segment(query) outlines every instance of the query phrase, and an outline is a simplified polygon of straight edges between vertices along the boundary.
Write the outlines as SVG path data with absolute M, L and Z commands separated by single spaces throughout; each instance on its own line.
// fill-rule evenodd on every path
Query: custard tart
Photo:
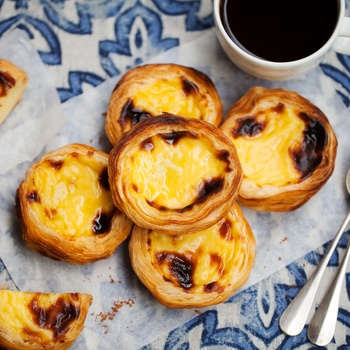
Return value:
M 0 124 L 4 121 L 9 114 L 15 107 L 22 98 L 23 94 L 27 87 L 28 83 L 28 77 L 25 71 L 21 69 L 11 62 L 0 58 Z
M 220 128 L 236 147 L 239 159 L 243 169 L 244 176 L 238 198 L 241 203 L 256 210 L 267 211 L 288 211 L 293 210 L 303 205 L 323 187 L 332 174 L 334 169 L 337 149 L 337 139 L 334 131 L 328 119 L 320 109 L 296 92 L 282 89 L 275 89 L 271 90 L 261 87 L 253 87 L 236 103 L 229 110 L 225 121 Z
M 37 162 L 30 167 L 16 194 L 16 209 L 22 228 L 24 241 L 28 247 L 46 256 L 75 264 L 85 264 L 111 256 L 117 248 L 130 234 L 133 224 L 113 203 L 107 174 L 108 155 L 87 145 L 77 144 L 71 144 L 46 154 Z
M 237 195 L 242 177 L 242 170 L 236 154 L 235 148 L 226 136 L 217 128 L 206 122 L 191 118 L 185 118 L 167 114 L 145 119 L 132 128 L 111 151 L 109 158 L 109 180 L 114 202 L 136 225 L 172 235 L 196 232 L 209 227 L 226 215 Z
M 72 293 L 59 294 L 49 293 L 20 292 L 7 290 L 0 290 L 0 348 L 8 350 L 37 350 L 42 349 L 63 350 L 67 349 L 74 343 L 84 327 L 84 323 L 90 306 L 92 302 L 92 296 L 88 294 Z
M 204 307 L 217 304 L 225 301 L 240 287 L 247 281 L 255 261 L 255 237 L 238 204 L 234 203 L 226 216 L 208 229 L 188 235 L 169 236 L 153 230 L 141 228 L 135 225 L 129 244 L 129 252 L 133 269 L 141 281 L 158 300 L 167 307 L 180 308 Z
M 206 121 L 218 127 L 222 120 L 222 106 L 220 98 L 216 89 L 213 83 L 207 75 L 195 69 L 181 65 L 171 64 L 148 64 L 141 66 L 135 67 L 124 74 L 116 85 L 111 95 L 106 119 L 105 128 L 108 137 L 113 146 L 117 143 L 121 135 L 129 130 L 142 119 L 148 118 L 159 115 L 163 113 L 168 113 Z

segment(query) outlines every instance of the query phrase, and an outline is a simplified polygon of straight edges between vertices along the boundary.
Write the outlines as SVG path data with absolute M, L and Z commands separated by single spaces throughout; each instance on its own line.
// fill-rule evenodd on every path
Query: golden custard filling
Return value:
M 100 161 L 86 155 L 75 153 L 64 156 L 57 160 L 47 160 L 36 166 L 28 183 L 28 191 L 27 198 L 39 220 L 47 227 L 52 230 L 69 239 L 77 239 L 81 237 L 87 237 L 96 234 L 102 234 L 109 230 L 109 223 L 115 210 L 108 183 L 107 165 Z
M 133 104 L 135 108 L 146 111 L 154 116 L 159 115 L 166 112 L 191 118 L 201 119 L 202 116 L 205 116 L 208 105 L 206 98 L 200 93 L 197 86 L 183 77 L 178 77 L 171 79 L 159 79 L 155 80 L 136 91 L 133 97 Z
M 216 189 L 220 188 L 225 174 L 228 168 L 227 159 L 224 159 L 208 140 L 203 138 L 196 134 L 188 132 L 180 132 L 167 134 L 158 134 L 145 140 L 137 151 L 129 158 L 131 164 L 126 164 L 126 171 L 123 178 L 124 183 L 130 182 L 133 195 L 142 200 L 146 200 L 149 205 L 160 208 L 173 210 L 185 208 Z
M 236 147 L 238 156 L 242 166 L 245 180 L 250 180 L 254 182 L 259 186 L 271 185 L 281 187 L 290 184 L 297 183 L 301 178 L 301 174 L 296 167 L 290 152 L 295 149 L 299 149 L 303 143 L 305 127 L 305 123 L 301 118 L 297 117 L 296 113 L 293 109 L 284 107 L 280 110 L 272 108 L 253 117 L 247 117 L 241 118 L 236 121 L 236 126 L 231 133 L 231 139 Z
M 163 277 L 166 280 L 171 282 L 175 285 L 193 293 L 202 292 L 218 292 L 231 283 L 233 276 L 238 274 L 244 267 L 249 251 L 247 247 L 248 241 L 247 237 L 242 235 L 240 228 L 230 212 L 226 217 L 211 227 L 197 233 L 175 236 L 171 236 L 150 231 L 148 242 L 149 245 L 148 250 L 151 257 L 151 261 L 153 265 Z
M 76 320 L 80 316 L 79 299 L 79 295 L 75 293 L 65 294 L 47 294 L 24 292 L 15 292 L 3 289 L 0 293 L 0 329 L 8 333 L 19 335 L 26 341 L 40 340 L 43 344 L 54 340 L 58 340 L 66 334 L 69 329 L 70 324 Z

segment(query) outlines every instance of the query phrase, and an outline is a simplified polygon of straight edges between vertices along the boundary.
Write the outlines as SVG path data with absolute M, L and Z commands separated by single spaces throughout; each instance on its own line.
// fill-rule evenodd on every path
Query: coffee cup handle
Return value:
M 341 54 L 350 55 L 350 17 L 345 17 L 342 24 L 339 34 L 339 35 L 336 39 L 332 47 L 334 51 Z

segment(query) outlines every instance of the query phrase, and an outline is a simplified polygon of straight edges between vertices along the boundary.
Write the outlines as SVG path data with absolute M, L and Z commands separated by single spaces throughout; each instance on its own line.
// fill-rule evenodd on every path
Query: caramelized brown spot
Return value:
M 285 109 L 285 105 L 281 102 L 277 104 L 278 105 L 270 109 L 274 112 L 278 114 L 282 114 L 283 113 Z
M 142 151 L 143 150 L 147 151 L 149 152 L 153 150 L 154 146 L 154 145 L 151 138 L 146 138 L 148 139 L 143 140 L 140 147 Z
M 219 192 L 223 186 L 223 178 L 213 178 L 210 180 L 203 180 L 201 184 L 198 187 L 198 195 L 194 202 L 190 204 L 183 208 L 173 208 L 171 209 L 167 207 L 159 205 L 154 201 L 148 200 L 146 198 L 146 203 L 150 206 L 160 211 L 174 211 L 179 213 L 183 213 L 187 211 L 192 209 L 195 205 L 200 203 L 206 200 L 208 196 L 212 195 Z
M 133 126 L 140 122 L 140 121 L 144 119 L 151 118 L 152 116 L 150 113 L 141 109 L 137 108 L 134 107 L 132 99 L 128 99 L 126 103 L 123 107 L 119 118 L 118 121 L 122 127 L 123 128 L 125 128 L 130 123 L 132 127 Z
M 111 220 L 113 216 L 114 213 L 106 213 L 104 212 L 100 209 L 98 209 L 95 217 L 92 222 L 93 233 L 96 234 L 102 234 L 108 232 L 110 229 Z
M 150 248 L 152 241 L 150 237 L 148 237 L 147 242 L 148 251 L 149 251 L 151 250 L 151 246 Z
M 137 194 L 139 192 L 139 188 L 136 184 L 132 183 L 132 188 Z
M 0 71 L 0 96 L 5 96 L 7 95 L 7 91 L 10 87 L 11 88 L 16 85 L 16 81 L 8 72 Z
M 220 226 L 219 230 L 220 236 L 224 239 L 228 241 L 232 241 L 233 237 L 232 238 L 231 228 L 231 224 L 230 220 L 226 219 L 225 219 Z
M 187 131 L 181 131 L 175 132 L 176 131 L 169 133 L 164 133 L 159 135 L 164 139 L 164 141 L 171 145 L 176 146 L 177 143 L 183 138 L 188 138 L 197 139 L 198 137 L 198 135 L 196 133 Z
M 51 220 L 52 220 L 54 216 L 57 212 L 58 211 L 54 208 L 50 208 L 52 209 L 45 208 L 44 211 L 46 216 Z
M 213 254 L 215 253 L 211 254 L 210 255 L 210 263 L 211 265 L 215 265 L 217 266 L 220 273 L 222 272 L 221 269 L 223 265 L 222 262 L 222 258 L 217 254 Z
M 209 180 L 205 180 L 200 184 L 198 192 L 198 196 L 196 202 L 198 202 L 202 201 L 207 197 L 213 194 L 218 192 L 222 189 L 223 185 L 223 179 L 220 177 L 216 177 L 218 178 L 213 178 Z
M 236 122 L 236 126 L 231 132 L 234 138 L 237 138 L 241 136 L 249 137 L 253 137 L 261 133 L 265 127 L 266 123 L 261 123 L 257 121 L 255 116 L 246 116 L 248 117 L 238 118 Z
M 209 293 L 215 292 L 220 293 L 225 289 L 216 282 L 212 282 L 204 286 L 204 292 Z
M 183 77 L 182 78 L 182 88 L 185 94 L 186 95 L 195 94 L 199 93 L 199 89 L 198 89 L 197 85 Z
M 71 293 L 69 294 L 71 299 L 75 301 L 79 301 L 80 298 L 79 293 Z
M 166 264 L 168 267 L 171 274 L 183 289 L 188 290 L 193 286 L 193 278 L 195 263 L 193 256 L 188 254 L 186 255 L 178 253 L 163 252 L 155 254 L 159 264 L 162 265 Z
M 108 171 L 107 167 L 104 167 L 101 172 L 98 178 L 98 179 L 100 186 L 104 188 L 109 191 L 110 189 L 110 187 L 108 177 Z
M 170 210 L 170 209 L 164 206 L 162 206 L 158 205 L 155 201 L 153 201 L 146 199 L 146 203 L 151 207 L 158 209 L 160 211 L 166 211 Z M 176 209 L 175 210 L 176 212 Z
M 77 152 L 73 152 L 72 151 L 71 156 L 76 158 L 80 156 L 81 155 Z
M 48 162 L 50 166 L 57 170 L 60 170 L 62 167 L 64 163 L 64 161 L 62 160 L 57 160 L 49 159 Z
M 229 163 L 230 152 L 227 150 L 222 150 L 218 152 L 217 157 L 219 160 L 228 162 Z
M 222 258 L 221 259 L 220 255 L 213 253 L 211 253 L 210 256 L 210 265 L 215 268 L 215 269 L 221 277 L 224 273 L 224 271 L 225 265 Z
M 226 167 L 225 171 L 228 172 L 232 171 L 231 164 L 230 159 L 229 161 L 230 156 L 230 152 L 227 150 L 222 150 L 218 152 L 216 156 L 220 161 L 226 162 Z
M 298 149 L 290 149 L 289 152 L 292 158 L 295 168 L 300 172 L 302 181 L 309 177 L 315 170 L 322 161 L 322 157 L 323 151 L 327 145 L 328 139 L 327 133 L 324 127 L 321 122 L 311 117 L 304 113 L 300 113 L 299 116 L 304 121 L 306 125 L 303 134 L 303 141 Z
M 92 157 L 94 154 L 94 152 L 90 150 L 87 152 L 87 156 L 90 157 Z
M 35 190 L 30 191 L 27 195 L 27 198 L 30 203 L 34 203 L 35 202 L 40 203 L 40 199 L 37 191 Z
M 63 297 L 59 297 L 56 301 L 47 308 L 38 305 L 38 301 L 41 295 L 39 292 L 33 298 L 28 305 L 28 307 L 31 312 L 33 317 L 33 321 L 41 328 L 51 330 L 53 333 L 53 338 L 56 340 L 61 337 L 69 330 L 69 326 L 71 322 L 78 318 L 80 314 L 80 309 L 75 305 L 67 300 Z

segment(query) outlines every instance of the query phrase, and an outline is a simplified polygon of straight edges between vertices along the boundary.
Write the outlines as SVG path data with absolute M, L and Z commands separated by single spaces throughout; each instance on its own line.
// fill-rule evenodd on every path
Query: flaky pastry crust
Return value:
M 255 261 L 255 237 L 238 204 L 234 203 L 226 216 L 211 227 L 206 230 L 189 235 L 169 236 L 135 226 L 129 244 L 129 252 L 133 269 L 141 281 L 159 301 L 167 307 L 178 308 L 185 308 L 204 307 L 224 302 L 240 287 L 247 281 Z
M 195 119 L 163 114 L 163 115 L 143 120 L 127 133 L 113 149 L 109 157 L 109 180 L 113 198 L 115 203 L 133 222 L 139 226 L 152 229 L 171 235 L 196 232 L 209 227 L 226 215 L 237 195 L 242 177 L 242 171 L 233 144 L 217 128 L 206 122 Z
M 0 58 L 0 124 L 4 121 L 9 114 L 21 100 L 26 89 L 28 84 L 28 76 L 26 72 L 11 62 Z
M 71 144 L 48 153 L 29 168 L 24 179 L 17 190 L 16 197 L 16 211 L 22 227 L 23 239 L 28 247 L 46 256 L 75 264 L 86 264 L 111 256 L 117 248 L 130 234 L 133 224 L 121 211 L 114 206 L 109 187 L 107 169 L 108 155 L 87 145 L 77 144 Z
M 152 117 L 163 113 L 167 113 L 204 120 L 218 127 L 222 120 L 222 106 L 220 98 L 216 89 L 213 83 L 207 75 L 193 68 L 175 64 L 148 64 L 131 69 L 124 74 L 116 85 L 111 95 L 106 119 L 105 128 L 108 137 L 112 145 L 116 145 L 121 135 L 129 130 L 142 119 Z
M 68 349 L 76 340 L 83 328 L 86 317 L 90 306 L 92 302 L 92 296 L 88 294 L 75 293 L 55 294 L 50 294 L 4 290 L 0 290 L 0 348 L 10 350 L 39 350 L 43 349 L 62 350 Z
M 220 128 L 224 133 L 235 145 L 243 169 L 244 175 L 238 198 L 241 203 L 256 210 L 267 211 L 289 211 L 298 208 L 304 204 L 323 187 L 332 174 L 334 169 L 337 149 L 337 138 L 328 119 L 320 109 L 296 92 L 282 89 L 275 89 L 271 90 L 261 87 L 253 87 L 236 103 L 229 110 L 225 121 Z

